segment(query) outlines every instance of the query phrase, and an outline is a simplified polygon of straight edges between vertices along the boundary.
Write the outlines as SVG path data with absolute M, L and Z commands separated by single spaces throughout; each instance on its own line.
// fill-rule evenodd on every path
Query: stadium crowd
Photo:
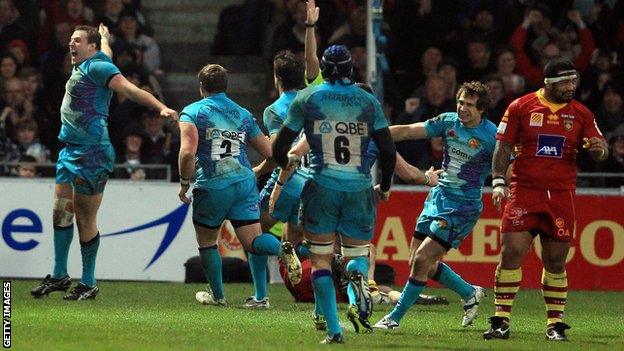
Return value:
M 493 96 L 486 117 L 497 125 L 510 101 L 541 86 L 543 62 L 560 54 L 573 60 L 581 75 L 577 98 L 595 114 L 597 123 L 610 145 L 609 159 L 602 164 L 595 163 L 584 153 L 579 154 L 578 162 L 581 172 L 624 172 L 624 1 L 593 1 L 562 0 L 545 2 L 526 0 L 493 1 L 410 0 L 384 0 L 384 31 L 389 41 L 386 52 L 391 68 L 384 76 L 384 104 L 386 116 L 393 125 L 411 124 L 453 110 L 456 90 L 462 82 L 478 79 L 488 85 Z M 59 111 L 66 81 L 71 71 L 67 43 L 75 25 L 105 23 L 113 34 L 114 62 L 126 77 L 142 88 L 162 97 L 157 77 L 162 74 L 159 48 L 148 20 L 141 10 L 140 0 L 54 0 L 28 1 L 0 0 L 0 162 L 54 162 L 60 149 L 57 137 L 60 127 Z M 303 58 L 304 52 L 306 6 L 303 0 L 246 0 L 234 13 L 230 7 L 223 13 L 213 47 L 213 54 L 265 55 L 268 63 L 279 50 L 288 49 Z M 136 167 L 141 164 L 170 164 L 176 170 L 175 156 L 179 147 L 177 128 L 152 117 L 153 113 L 116 93 L 111 103 L 108 129 L 118 157 L 116 162 L 128 166 L 115 172 L 114 177 L 140 179 L 161 176 Z M 319 53 L 330 44 L 345 44 L 353 57 L 355 81 L 363 82 L 366 76 L 366 2 L 362 0 L 321 0 L 316 2 L 323 14 L 316 28 Z M 440 166 L 442 155 L 440 139 L 412 140 L 397 143 L 398 152 L 410 163 L 422 169 Z M 580 181 L 578 185 L 615 186 L 621 184 L 622 178 L 592 178 Z M 18 176 L 18 168 L 0 167 L 0 176 Z M 52 170 L 36 169 L 35 175 L 52 176 Z M 236 47 L 228 35 L 238 29 Z

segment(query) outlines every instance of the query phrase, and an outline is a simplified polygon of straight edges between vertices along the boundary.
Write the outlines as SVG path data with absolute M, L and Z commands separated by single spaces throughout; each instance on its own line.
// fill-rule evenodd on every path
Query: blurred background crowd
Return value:
M 457 87 L 464 81 L 481 80 L 489 86 L 493 98 L 485 116 L 497 125 L 511 100 L 542 87 L 544 61 L 564 55 L 574 61 L 580 74 L 577 98 L 595 114 L 597 123 L 609 142 L 611 154 L 606 162 L 596 165 L 581 151 L 578 161 L 581 172 L 624 172 L 624 0 L 557 0 L 543 1 L 521 0 L 385 0 L 383 4 L 383 30 L 388 42 L 385 52 L 390 68 L 384 75 L 383 101 L 387 118 L 393 124 L 407 124 L 425 120 L 443 112 L 455 110 L 454 98 Z M 71 68 L 67 45 L 75 25 L 105 23 L 113 34 L 114 61 L 126 77 L 142 88 L 162 98 L 161 79 L 166 74 L 161 67 L 161 55 L 177 55 L 181 53 L 161 53 L 146 11 L 139 0 L 0 0 L 0 162 L 54 162 L 60 147 L 56 139 L 60 126 L 59 109 Z M 271 58 L 277 51 L 288 49 L 303 57 L 306 13 L 305 0 L 241 0 L 239 5 L 225 7 L 220 13 L 218 29 L 206 58 L 218 61 L 218 56 L 264 56 L 266 79 L 271 80 Z M 169 164 L 175 171 L 178 142 L 175 126 L 165 124 L 154 112 L 146 110 L 116 93 L 110 107 L 109 129 L 120 166 L 113 176 L 132 179 L 163 178 L 157 171 L 136 167 L 142 164 Z M 319 53 L 330 44 L 344 44 L 351 50 L 354 66 L 354 79 L 359 82 L 366 81 L 366 0 L 316 0 L 322 14 L 316 28 Z M 397 143 L 398 150 L 407 161 L 422 169 L 440 165 L 442 157 L 441 140 L 406 142 Z M 28 175 L 53 176 L 53 169 L 45 171 L 27 165 L 23 167 L 0 167 L 0 175 Z M 623 178 L 597 177 L 581 181 L 579 185 L 620 186 Z M 267 105 L 275 96 L 275 91 L 266 88 Z

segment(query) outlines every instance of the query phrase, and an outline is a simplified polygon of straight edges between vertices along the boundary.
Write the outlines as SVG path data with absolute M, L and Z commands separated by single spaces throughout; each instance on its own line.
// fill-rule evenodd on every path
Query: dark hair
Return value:
M 290 51 L 285 50 L 279 52 L 275 55 L 273 63 L 274 65 L 274 74 L 280 81 L 283 89 L 286 90 L 301 89 L 304 85 L 304 80 L 305 72 L 303 63 Z
M 576 70 L 574 63 L 567 58 L 563 57 L 559 57 L 551 60 L 546 63 L 544 67 L 544 78 L 553 78 L 557 77 L 563 73 L 569 71 Z
M 502 85 L 504 89 L 504 81 L 498 74 L 492 73 L 486 75 L 480 79 L 481 82 L 486 83 L 490 81 L 495 81 L 501 84 Z
M 34 157 L 30 155 L 25 154 L 21 156 L 20 155 L 19 162 L 24 162 L 33 163 L 37 162 L 37 159 Z
M 478 81 L 473 81 L 469 82 L 465 82 L 460 86 L 456 95 L 456 97 L 458 100 L 462 93 L 465 93 L 465 95 L 476 96 L 477 98 L 476 108 L 481 111 L 486 109 L 490 102 L 489 90 L 486 85 Z
M 97 28 L 91 26 L 85 25 L 80 25 L 75 27 L 74 32 L 77 31 L 85 31 L 87 35 L 87 43 L 91 44 L 92 43 L 96 45 L 96 50 L 101 50 L 101 36 Z
M 201 69 L 198 74 L 198 78 L 200 83 L 201 88 L 208 94 L 214 93 L 225 92 L 227 88 L 228 78 L 227 74 L 227 70 L 223 67 L 217 64 L 208 64 Z

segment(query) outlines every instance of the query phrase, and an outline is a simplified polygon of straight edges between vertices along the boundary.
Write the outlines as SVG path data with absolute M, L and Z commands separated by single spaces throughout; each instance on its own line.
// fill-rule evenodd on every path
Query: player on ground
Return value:
M 193 218 L 202 265 L 208 281 L 209 288 L 203 301 L 205 304 L 225 305 L 225 301 L 222 283 L 221 260 L 217 246 L 217 239 L 222 222 L 227 218 L 232 224 L 239 240 L 247 252 L 254 280 L 255 291 L 266 291 L 267 279 L 258 279 L 257 270 L 266 270 L 266 259 L 261 256 L 282 254 L 279 241 L 272 234 L 262 234 L 259 222 L 258 194 L 255 177 L 248 160 L 246 147 L 249 142 L 264 158 L 271 157 L 271 146 L 269 141 L 259 128 L 251 114 L 226 96 L 228 78 L 226 69 L 216 64 L 210 64 L 203 67 L 198 74 L 202 99 L 188 106 L 182 111 L 180 123 L 181 137 L 181 147 L 179 156 L 180 182 L 179 199 L 185 203 L 190 204 L 192 200 L 187 196 L 192 176 L 196 178 L 195 187 L 193 191 Z M 283 258 L 285 262 L 297 264 L 298 260 L 285 253 Z M 297 267 L 288 267 L 295 271 Z M 266 308 L 270 307 L 266 299 Z
M 83 268 L 81 280 L 63 299 L 70 300 L 94 299 L 99 291 L 95 278 L 95 267 L 100 238 L 96 220 L 99 207 L 101 203 L 105 186 L 114 164 L 114 150 L 109 139 L 107 127 L 108 110 L 113 91 L 125 95 L 133 101 L 160 112 L 161 117 L 177 119 L 177 112 L 168 108 L 152 95 L 129 82 L 112 62 L 108 28 L 100 23 L 99 28 L 84 26 L 76 27 L 70 39 L 69 48 L 73 67 L 71 75 L 66 85 L 66 91 L 61 108 L 62 127 L 58 139 L 66 145 L 60 152 L 56 168 L 55 200 L 53 210 L 54 238 L 54 254 L 55 260 L 53 273 L 45 277 L 42 283 L 30 292 L 35 298 L 45 296 L 54 291 L 65 291 L 72 285 L 67 270 L 67 262 L 70 245 L 74 235 L 73 217 L 75 212 L 81 249 Z
M 492 169 L 493 203 L 500 211 L 503 200 L 509 199 L 504 208 L 501 228 L 502 248 L 501 258 L 495 274 L 495 316 L 490 318 L 491 328 L 482 335 L 486 339 L 508 339 L 510 334 L 509 322 L 513 302 L 522 280 L 522 263 L 532 244 L 534 237 L 539 235 L 542 247 L 541 256 L 544 268 L 542 274 L 542 289 L 547 311 L 547 328 L 546 335 L 549 340 L 567 340 L 565 330 L 571 328 L 562 321 L 567 294 L 567 278 L 565 263 L 575 229 L 574 193 L 577 170 L 576 162 L 579 146 L 587 147 L 593 160 L 602 161 L 608 157 L 607 143 L 595 123 L 593 114 L 583 105 L 574 98 L 579 76 L 572 62 L 564 58 L 549 60 L 544 69 L 544 87 L 536 92 L 522 96 L 510 104 L 499 125 Z M 512 166 L 511 185 L 507 184 L 504 176 L 514 147 L 515 160 Z
M 370 304 L 367 279 L 368 265 L 368 246 L 372 237 L 375 212 L 374 191 L 371 185 L 370 161 L 364 153 L 372 139 L 379 148 L 382 177 L 381 186 L 378 194 L 383 201 L 388 199 L 392 174 L 395 164 L 395 151 L 380 104 L 373 96 L 354 85 L 351 79 L 352 67 L 350 54 L 345 46 L 331 46 L 324 52 L 321 68 L 325 82 L 319 85 L 313 85 L 300 92 L 292 103 L 288 116 L 274 143 L 274 156 L 280 167 L 298 162 L 287 156 L 292 142 L 303 128 L 311 149 L 311 178 L 306 184 L 302 193 L 302 201 L 304 234 L 310 245 L 315 296 L 327 321 L 328 334 L 323 343 L 344 342 L 337 314 L 335 291 L 331 277 L 331 261 L 336 233 L 340 234 L 343 256 L 351 258 L 346 268 L 354 276 L 359 276 L 359 289 L 349 288 L 349 294 L 354 294 L 359 304 Z M 363 311 L 359 318 L 367 325 L 370 309 Z
M 478 82 L 463 83 L 457 94 L 457 112 L 445 113 L 426 121 L 403 126 L 392 126 L 390 130 L 395 141 L 441 137 L 444 141 L 444 158 L 442 166 L 444 170 L 437 186 L 431 189 L 417 222 L 411 246 L 411 273 L 399 301 L 393 310 L 372 327 L 382 329 L 396 329 L 406 312 L 414 303 L 425 286 L 428 278 L 435 280 L 459 294 L 464 302 L 464 314 L 461 326 L 468 326 L 476 317 L 479 304 L 486 292 L 483 288 L 469 284 L 458 275 L 448 266 L 439 260 L 452 248 L 457 249 L 464 238 L 469 235 L 477 221 L 483 208 L 481 191 L 486 177 L 490 174 L 491 163 L 495 142 L 496 126 L 482 116 L 489 103 L 489 96 L 487 87 Z

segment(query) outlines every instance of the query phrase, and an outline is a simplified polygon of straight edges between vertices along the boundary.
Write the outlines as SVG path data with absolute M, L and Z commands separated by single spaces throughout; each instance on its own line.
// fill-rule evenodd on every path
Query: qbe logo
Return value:
M 2 294 L 3 306 L 2 312 L 3 320 L 3 348 L 11 348 L 11 281 L 3 281 L 3 296 Z
M 537 142 L 536 156 L 556 158 L 561 158 L 564 144 L 565 140 L 564 136 L 557 135 L 553 135 L 539 134 Z

